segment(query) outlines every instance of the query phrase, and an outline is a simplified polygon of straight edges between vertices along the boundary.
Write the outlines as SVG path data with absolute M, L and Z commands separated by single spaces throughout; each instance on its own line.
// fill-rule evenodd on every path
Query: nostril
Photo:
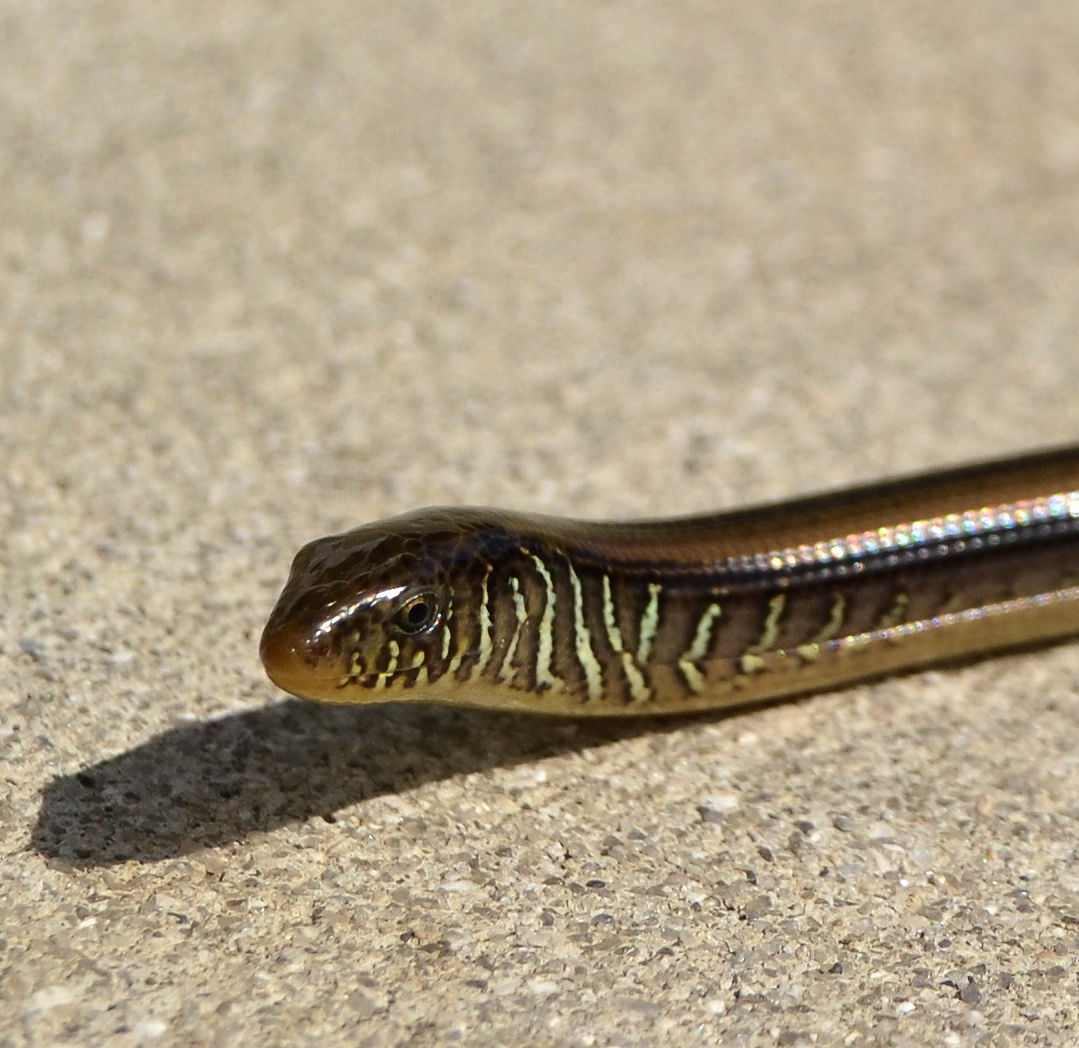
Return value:
M 312 664 L 325 659 L 332 654 L 330 639 L 326 633 L 319 633 L 313 636 L 304 637 L 297 647 L 299 656 L 306 658 Z
M 274 684 L 282 690 L 304 698 L 335 700 L 338 683 L 342 675 L 341 658 L 334 653 L 330 638 L 299 629 L 286 619 L 278 619 L 272 616 L 264 630 L 259 643 L 259 654 L 266 673 Z

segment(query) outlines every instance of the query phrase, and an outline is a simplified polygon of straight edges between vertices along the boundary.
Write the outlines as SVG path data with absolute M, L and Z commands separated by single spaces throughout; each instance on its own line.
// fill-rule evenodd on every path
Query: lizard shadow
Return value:
M 412 706 L 326 707 L 290 699 L 262 708 L 171 728 L 122 754 L 55 778 L 45 788 L 29 846 L 46 858 L 79 867 L 105 866 L 128 861 L 152 862 L 238 841 L 248 836 L 319 816 L 332 822 L 336 811 L 370 798 L 457 775 L 526 762 L 606 744 L 647 733 L 670 731 L 696 717 L 579 720 Z

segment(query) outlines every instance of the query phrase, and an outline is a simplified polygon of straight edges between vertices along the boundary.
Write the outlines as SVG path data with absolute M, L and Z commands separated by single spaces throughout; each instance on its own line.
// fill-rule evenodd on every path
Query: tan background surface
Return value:
M 255 640 L 297 545 L 313 536 L 420 504 L 474 502 L 604 517 L 712 508 L 1079 437 L 1079 8 L 1063 4 L 622 3 L 123 3 L 9 5 L 0 17 L 0 952 L 0 1044 L 656 1045 L 1071 1043 L 1079 1014 L 1079 646 L 930 673 L 734 716 L 612 727 L 407 708 L 332 711 L 282 699 L 260 673 Z

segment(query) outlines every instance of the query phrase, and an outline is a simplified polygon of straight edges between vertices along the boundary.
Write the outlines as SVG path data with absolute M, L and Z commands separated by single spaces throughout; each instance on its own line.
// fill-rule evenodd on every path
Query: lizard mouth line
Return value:
M 393 687 L 399 683 L 404 687 L 410 687 L 417 683 L 422 671 L 422 666 L 411 669 L 402 669 L 373 674 L 351 673 L 342 677 L 337 684 L 338 689 L 343 689 L 351 687 L 359 687 L 371 690 L 385 690 Z

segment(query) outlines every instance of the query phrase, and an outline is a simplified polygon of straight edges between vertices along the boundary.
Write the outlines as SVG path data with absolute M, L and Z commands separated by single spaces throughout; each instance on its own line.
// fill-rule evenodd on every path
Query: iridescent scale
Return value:
M 759 554 L 727 558 L 726 568 L 733 573 L 793 571 L 848 565 L 858 570 L 870 559 L 937 546 L 943 552 L 950 550 L 962 551 L 967 545 L 1005 534 L 1064 521 L 1079 521 L 1079 491 L 1071 491 L 991 507 L 890 526 Z

